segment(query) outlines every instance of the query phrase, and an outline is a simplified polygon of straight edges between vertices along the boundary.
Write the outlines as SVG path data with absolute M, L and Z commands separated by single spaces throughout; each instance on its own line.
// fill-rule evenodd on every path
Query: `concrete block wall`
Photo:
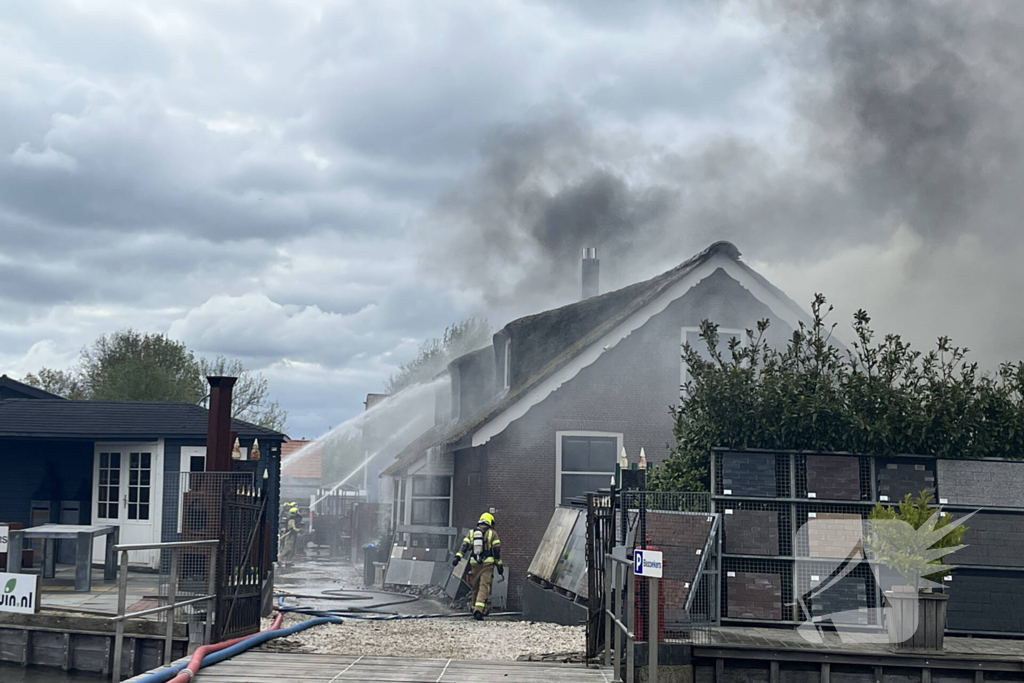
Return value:
M 724 552 L 732 554 L 741 554 L 774 556 L 779 555 L 779 515 L 778 511 L 726 509 L 723 515 L 724 525 Z
M 880 500 L 892 502 L 900 501 L 908 494 L 915 496 L 919 495 L 921 491 L 927 491 L 934 496 L 936 489 L 935 471 L 933 463 L 916 463 L 907 461 L 903 462 L 878 463 L 876 467 L 877 481 L 877 492 Z
M 860 461 L 858 457 L 845 456 L 807 455 L 806 460 L 807 497 L 825 500 L 861 500 L 860 473 Z
M 782 620 L 782 593 L 781 578 L 778 574 L 750 572 L 729 572 L 726 577 L 727 597 L 727 616 L 731 618 L 744 619 Z
M 777 496 L 775 455 L 759 453 L 724 453 L 722 460 L 722 494 L 727 495 L 761 497 L 773 497 Z
M 938 495 L 940 502 L 945 501 L 951 504 L 1002 507 L 1024 507 L 1024 463 L 966 460 L 937 460 Z

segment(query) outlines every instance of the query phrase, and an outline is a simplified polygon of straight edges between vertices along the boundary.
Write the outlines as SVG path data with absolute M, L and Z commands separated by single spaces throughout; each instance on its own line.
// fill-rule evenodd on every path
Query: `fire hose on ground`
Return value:
M 452 618 L 463 618 L 472 616 L 471 612 L 456 612 L 421 614 L 401 614 L 389 611 L 381 611 L 385 607 L 410 603 L 419 600 L 418 596 L 386 591 L 351 591 L 327 590 L 318 595 L 314 594 L 296 594 L 277 592 L 278 602 L 276 609 L 284 613 L 295 613 L 315 617 L 333 617 L 369 620 L 398 620 Z M 365 607 L 351 607 L 336 609 L 325 609 L 302 605 L 287 605 L 284 598 L 292 598 L 328 601 L 334 600 L 351 601 L 372 600 L 372 593 L 407 598 Z M 521 616 L 522 612 L 500 612 L 491 614 L 490 617 L 510 617 Z
M 144 675 L 137 679 L 135 683 L 187 683 L 193 679 L 199 670 L 225 660 L 270 640 L 288 636 L 314 626 L 329 623 L 341 624 L 343 620 L 336 616 L 327 616 L 315 617 L 286 628 L 281 627 L 284 615 L 280 612 L 270 628 L 257 634 L 200 647 L 193 654 L 188 663 L 181 663 Z
M 225 660 L 270 640 L 288 636 L 314 626 L 328 623 L 341 624 L 344 618 L 374 620 L 428 619 L 470 617 L 469 613 L 402 614 L 380 611 L 385 607 L 410 603 L 419 600 L 418 596 L 386 591 L 351 591 L 329 590 L 318 595 L 310 594 L 288 594 L 287 597 L 320 600 L 360 601 L 373 599 L 372 593 L 395 596 L 403 598 L 367 607 L 351 607 L 343 609 L 319 609 L 307 606 L 284 604 L 286 594 L 278 593 L 277 615 L 270 628 L 259 633 L 214 644 L 202 646 L 195 651 L 187 663 L 180 663 L 139 677 L 135 683 L 190 683 L 200 670 Z M 305 614 L 311 618 L 289 627 L 281 628 L 285 613 Z M 493 617 L 508 617 L 521 616 L 521 612 L 501 612 L 489 615 Z

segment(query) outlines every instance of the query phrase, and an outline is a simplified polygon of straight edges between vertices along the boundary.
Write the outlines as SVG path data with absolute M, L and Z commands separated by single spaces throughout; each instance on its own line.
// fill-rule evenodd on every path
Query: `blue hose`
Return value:
M 288 636 L 311 627 L 326 623 L 344 623 L 341 618 L 332 616 L 312 618 L 290 627 L 258 633 L 238 643 L 222 650 L 211 653 L 204 657 L 200 665 L 201 669 L 225 660 L 258 645 L 273 639 Z M 134 683 L 165 683 L 171 679 L 187 666 L 187 661 L 142 676 L 136 679 Z

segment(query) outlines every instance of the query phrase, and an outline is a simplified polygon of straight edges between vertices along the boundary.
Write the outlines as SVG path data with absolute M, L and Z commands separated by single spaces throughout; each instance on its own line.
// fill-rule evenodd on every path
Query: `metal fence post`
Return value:
M 626 661 L 626 683 L 633 683 L 635 666 L 634 652 L 635 638 L 635 614 L 636 608 L 635 597 L 635 567 L 633 562 L 629 562 L 626 571 L 627 586 L 626 591 L 626 622 L 627 626 Z
M 176 596 L 179 565 L 179 556 L 180 548 L 176 547 L 171 549 L 169 585 L 168 586 L 168 605 L 174 605 L 176 601 Z M 172 660 L 172 651 L 175 619 L 174 616 L 174 610 L 172 607 L 167 613 L 167 619 L 165 636 L 164 659 L 164 666 L 169 665 Z
M 612 609 L 611 588 L 613 584 L 613 574 L 615 570 L 616 563 L 605 558 L 604 597 L 604 608 L 605 634 L 604 665 L 609 666 L 611 662 L 611 650 L 613 643 L 612 638 L 613 622 L 609 615 Z
M 623 595 L 620 577 L 622 575 L 620 563 L 613 563 L 614 568 L 613 581 L 614 601 L 615 607 L 614 612 L 616 619 L 620 619 L 622 614 Z M 622 680 L 621 675 L 621 652 L 620 645 L 622 642 L 622 629 L 616 628 L 614 632 L 614 669 L 615 673 L 614 680 L 619 683 Z
M 649 633 L 648 640 L 648 681 L 651 683 L 657 683 L 659 626 L 658 619 L 658 599 L 659 579 L 654 577 L 649 577 L 649 608 L 648 629 Z
M 204 644 L 208 644 L 212 643 L 214 619 L 217 601 L 216 595 L 217 583 L 217 559 L 219 551 L 219 545 L 210 545 L 210 555 L 208 585 L 208 594 L 210 597 L 207 611 L 207 615 L 205 629 Z
M 116 623 L 115 632 L 114 660 L 112 666 L 112 680 L 116 683 L 120 683 L 121 664 L 125 623 L 124 616 L 126 608 L 128 571 L 128 551 L 121 551 L 118 579 L 118 599 L 117 614 L 119 618 Z

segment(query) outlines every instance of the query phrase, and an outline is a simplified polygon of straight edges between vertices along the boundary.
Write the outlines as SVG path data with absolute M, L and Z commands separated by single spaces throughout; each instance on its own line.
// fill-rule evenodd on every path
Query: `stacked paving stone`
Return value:
M 811 615 L 813 620 L 829 620 L 836 624 L 869 624 L 868 599 L 868 584 L 866 578 L 848 576 L 833 584 L 811 599 Z M 811 593 L 816 586 L 812 586 Z
M 934 469 L 930 466 L 922 463 L 900 462 L 902 463 L 888 463 L 877 471 L 877 484 L 879 500 L 895 502 L 900 501 L 908 494 L 916 497 L 924 490 L 934 495 L 936 490 Z
M 727 613 L 730 618 L 777 620 L 782 620 L 782 597 L 781 578 L 777 573 L 729 572 L 726 579 L 727 585 Z
M 1024 629 L 1024 584 L 1019 577 L 1001 576 L 997 574 L 963 574 L 958 572 L 951 583 L 950 600 L 948 606 L 948 628 L 962 630 L 985 631 L 999 631 L 1007 633 L 1021 633 Z
M 662 583 L 662 595 L 668 612 L 684 609 L 686 600 L 692 587 L 703 552 L 708 540 L 713 518 L 704 514 L 688 514 L 654 511 L 649 510 L 646 517 L 647 533 L 653 545 L 662 551 L 665 567 L 665 572 Z
M 807 455 L 806 460 L 807 494 L 809 498 L 828 500 L 861 500 L 860 482 L 860 465 L 858 457 L 839 456 Z
M 952 504 L 1004 507 L 1024 507 L 1024 466 L 1018 463 L 1007 462 L 958 460 L 938 460 L 937 467 L 940 502 L 945 501 Z
M 777 511 L 755 510 L 741 510 L 735 509 L 724 513 L 725 553 L 770 556 L 779 555 L 779 515 Z
M 1024 567 L 1024 517 L 1018 515 L 983 512 L 975 514 L 965 524 L 967 529 L 962 542 L 968 546 L 949 557 L 948 562 L 955 564 Z M 954 513 L 955 518 L 961 517 L 963 513 Z
M 775 456 L 771 454 L 727 453 L 723 455 L 722 476 L 723 495 L 761 497 L 776 497 L 776 483 Z
M 864 529 L 862 516 L 855 514 L 814 512 L 815 517 L 809 518 L 805 526 L 809 557 L 822 558 L 842 559 L 852 556 L 863 557 L 863 541 Z

